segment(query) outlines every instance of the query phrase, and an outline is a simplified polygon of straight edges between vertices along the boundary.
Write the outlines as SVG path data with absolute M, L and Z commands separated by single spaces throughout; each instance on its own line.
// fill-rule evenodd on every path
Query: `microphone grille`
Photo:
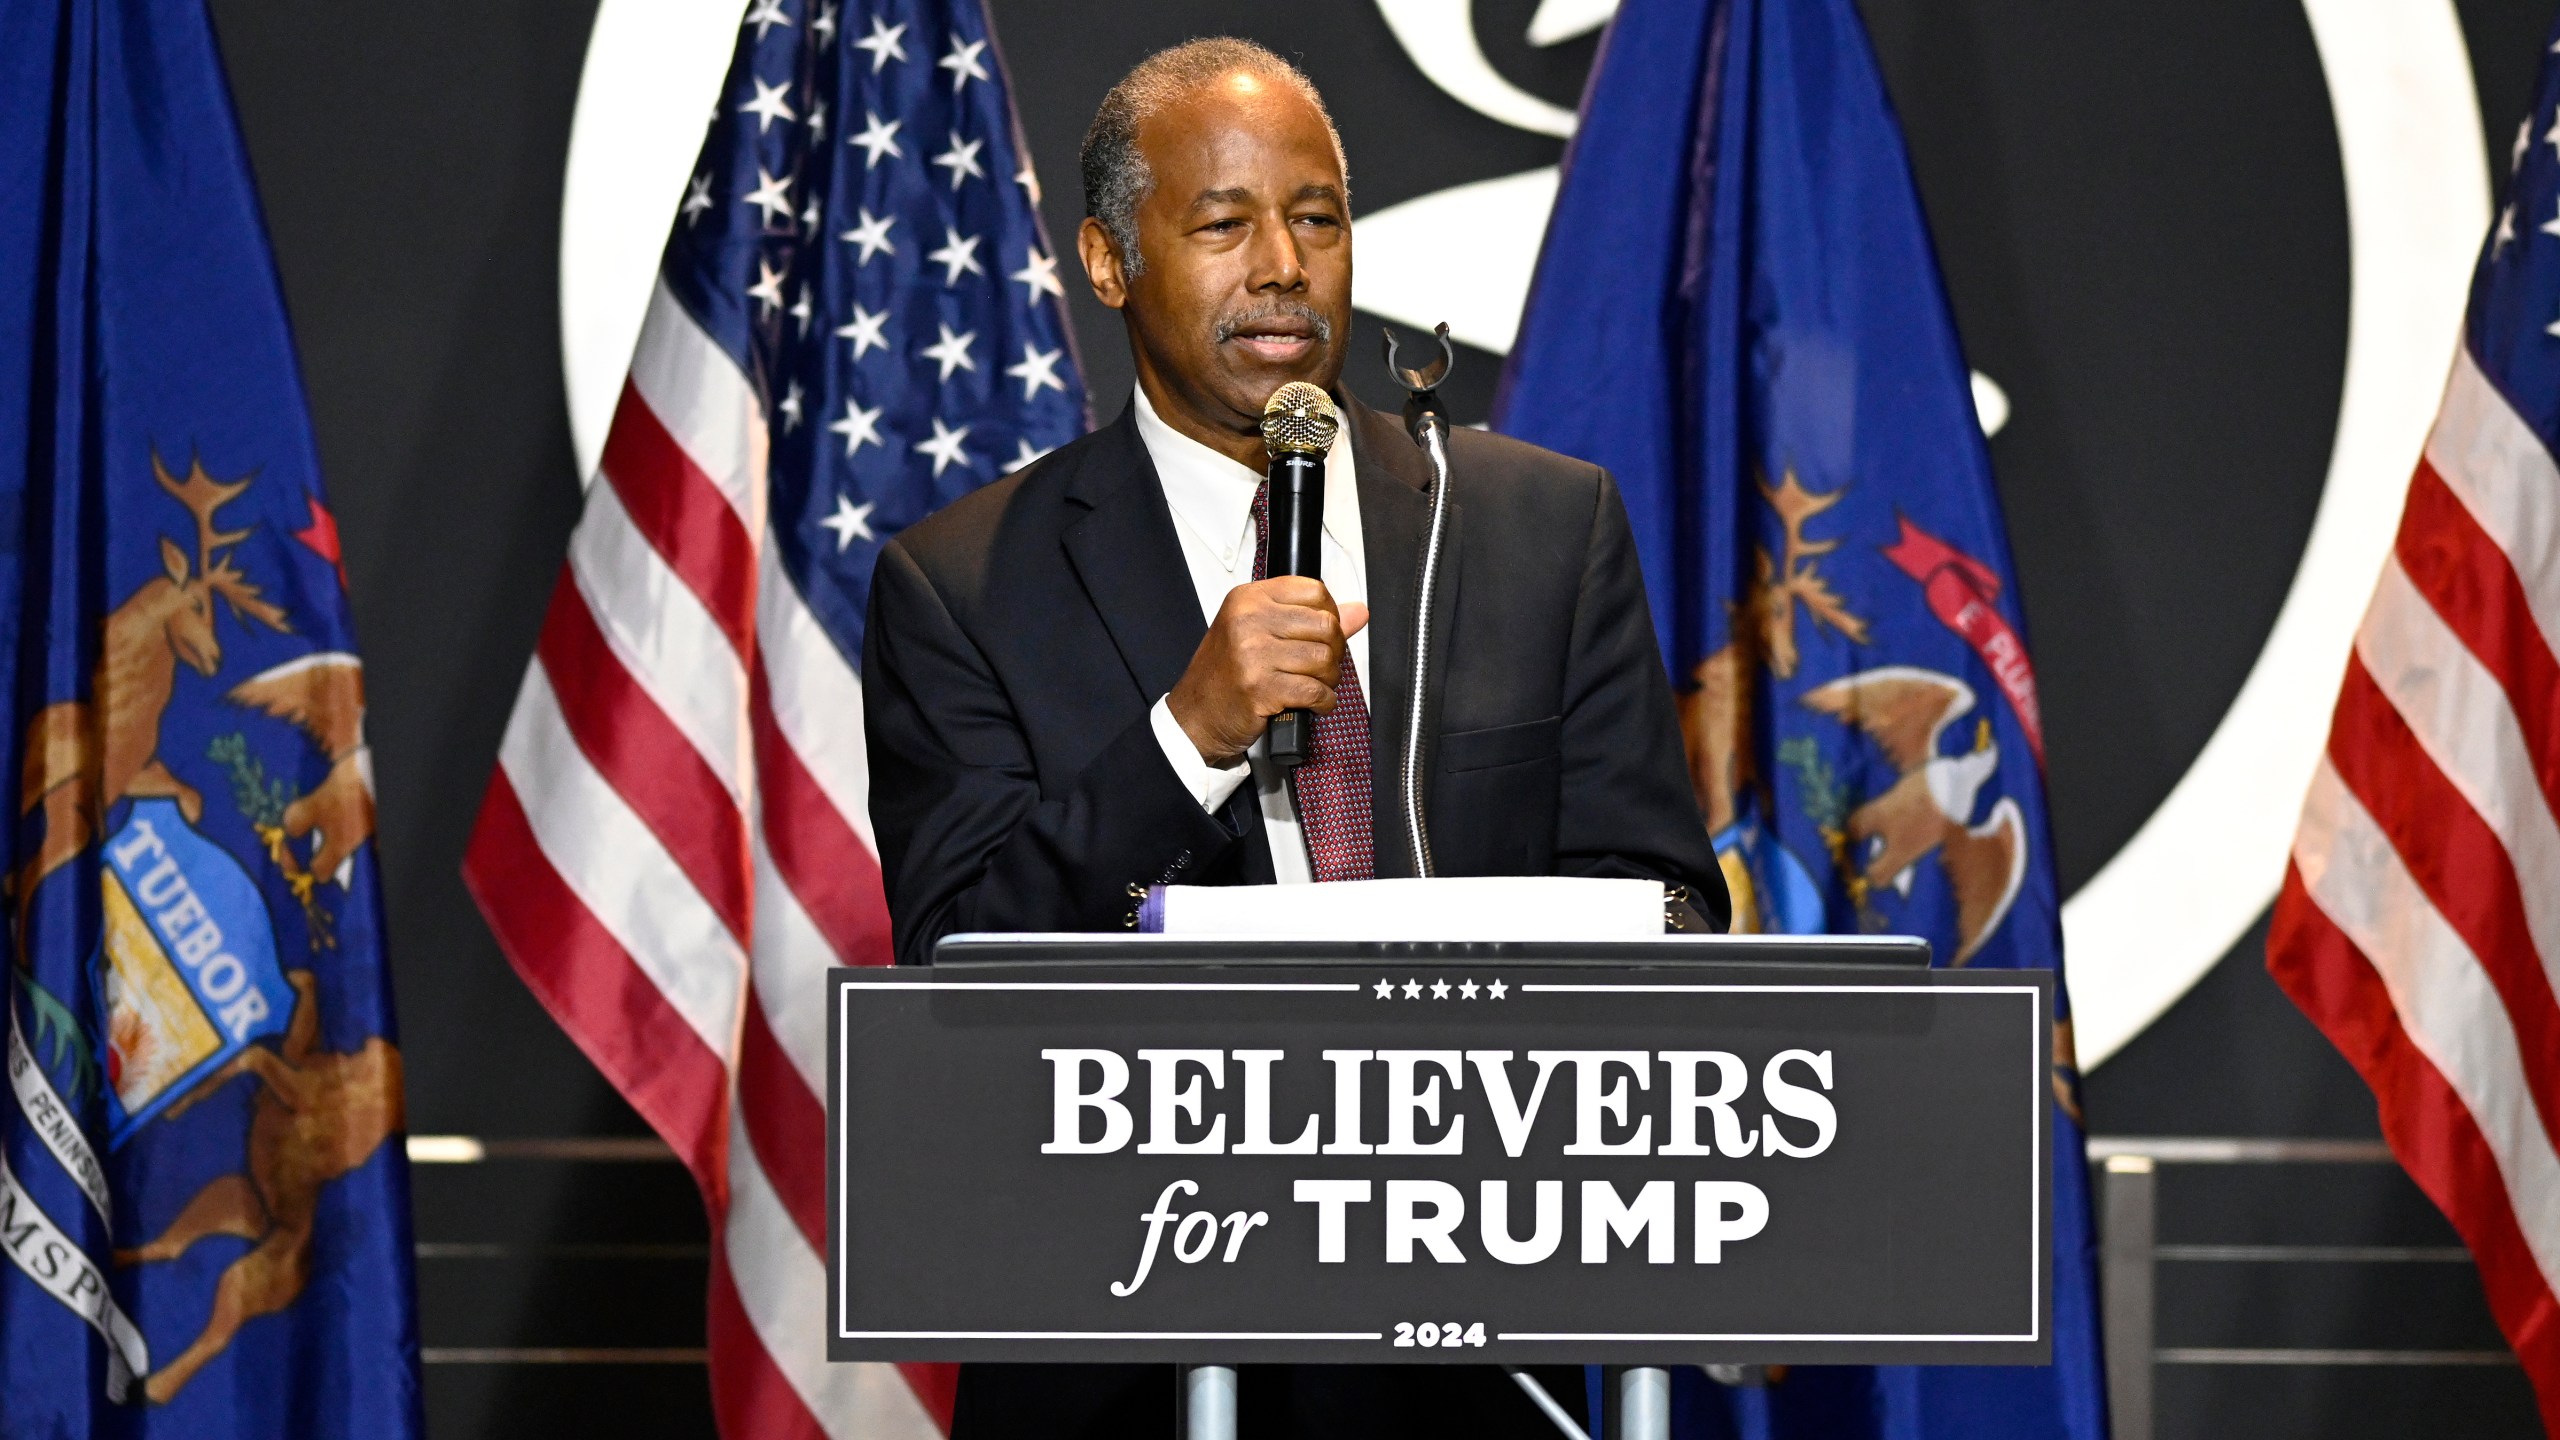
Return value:
M 1322 454 L 1329 450 L 1339 427 L 1339 416 L 1331 399 L 1320 387 L 1306 382 L 1291 382 L 1278 388 L 1267 401 L 1261 426 L 1268 454 Z

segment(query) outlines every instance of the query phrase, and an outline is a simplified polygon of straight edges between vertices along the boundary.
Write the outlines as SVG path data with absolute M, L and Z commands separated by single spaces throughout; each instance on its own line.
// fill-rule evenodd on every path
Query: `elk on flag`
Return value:
M 508 728 L 464 868 L 480 906 L 514 965 L 568 1032 L 694 1172 L 715 1235 L 707 1319 L 715 1412 L 726 1436 L 874 1436 L 948 1427 L 950 1368 L 830 1366 L 824 1356 L 824 969 L 890 962 L 889 926 L 869 826 L 858 660 L 873 559 L 898 529 L 1086 429 L 1084 394 L 1069 352 L 1060 281 L 988 22 L 976 0 L 753 0 L 698 164 L 680 202 L 624 392 Z

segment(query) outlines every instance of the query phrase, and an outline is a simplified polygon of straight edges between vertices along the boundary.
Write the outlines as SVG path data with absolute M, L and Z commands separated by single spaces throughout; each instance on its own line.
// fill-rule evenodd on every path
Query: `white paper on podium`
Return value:
M 1658 881 L 1573 877 L 1468 877 L 1353 881 L 1306 885 L 1162 887 L 1162 934 L 1190 936 L 1421 941 L 1581 941 L 1659 938 L 1665 930 L 1665 889 Z

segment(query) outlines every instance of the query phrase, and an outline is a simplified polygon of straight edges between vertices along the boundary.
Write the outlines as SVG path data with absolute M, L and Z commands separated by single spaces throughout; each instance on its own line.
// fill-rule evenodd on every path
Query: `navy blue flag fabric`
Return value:
M 8 1095 L 0 1098 L 0 1437 L 402 1437 L 421 1433 L 400 1065 L 383 956 L 370 769 L 335 523 L 324 497 L 274 268 L 202 0 L 21 0 L 0 14 L 0 361 L 0 721 L 17 790 L 4 846 Z
M 1611 468 L 1627 500 L 1682 717 L 1695 784 L 1736 899 L 1737 928 L 1790 933 L 1914 933 L 1931 939 L 1941 965 L 2060 968 L 2059 908 L 2042 781 L 2042 730 L 2002 519 L 1963 361 L 1894 116 L 1852 0 L 1626 0 L 1604 41 L 1497 408 L 1497 429 Z M 2055 1042 L 2054 1362 L 2049 1368 L 1787 1368 L 1732 1387 L 1683 1371 L 1674 1395 L 1683 1436 L 2095 1439 L 2106 1433 L 2086 1171 L 2066 1013 Z

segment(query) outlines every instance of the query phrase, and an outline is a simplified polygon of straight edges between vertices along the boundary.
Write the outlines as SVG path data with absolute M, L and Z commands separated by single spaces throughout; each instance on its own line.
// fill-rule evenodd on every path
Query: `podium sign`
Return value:
M 2050 975 L 1928 970 L 1920 941 L 1673 940 L 1595 945 L 1288 943 L 1104 937 L 948 941 L 935 968 L 830 972 L 830 1352 L 836 1360 L 1589 1363 L 2043 1363 L 2049 1360 Z

